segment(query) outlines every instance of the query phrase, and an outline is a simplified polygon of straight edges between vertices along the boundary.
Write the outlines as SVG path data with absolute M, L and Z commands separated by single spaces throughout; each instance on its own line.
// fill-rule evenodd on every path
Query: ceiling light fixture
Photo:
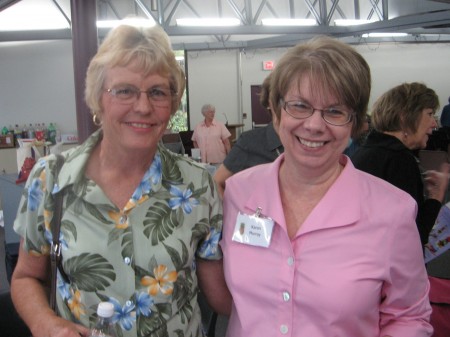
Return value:
M 313 26 L 317 24 L 317 21 L 314 19 L 301 19 L 275 18 L 272 18 L 268 19 L 262 19 L 261 21 L 264 26 Z
M 369 20 L 351 19 L 337 19 L 333 21 L 336 26 L 350 26 L 366 24 L 376 22 L 376 20 Z
M 372 32 L 374 33 L 363 34 L 362 37 L 365 38 L 370 37 L 368 38 L 379 37 L 404 37 L 408 35 L 407 33 L 391 33 L 385 32 L 387 33 L 381 32 Z
M 181 18 L 176 20 L 177 26 L 203 27 L 212 27 L 235 26 L 239 26 L 241 22 L 235 18 Z

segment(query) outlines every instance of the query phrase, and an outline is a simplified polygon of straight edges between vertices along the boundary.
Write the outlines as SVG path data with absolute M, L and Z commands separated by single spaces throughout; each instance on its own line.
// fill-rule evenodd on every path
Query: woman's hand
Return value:
M 449 172 L 450 164 L 445 163 L 440 166 L 440 171 L 430 170 L 425 172 L 425 176 L 424 180 L 426 189 L 428 193 L 428 197 L 434 199 L 438 200 L 442 203 L 444 200 L 447 191 L 449 179 Z
M 11 290 L 11 294 L 14 305 L 18 313 L 29 328 L 35 337 L 73 337 L 88 336 L 89 329 L 81 325 L 69 321 L 57 316 L 48 303 L 48 296 L 43 286 L 47 279 L 50 272 L 49 267 L 49 256 L 29 254 L 23 247 L 23 239 L 21 239 L 18 261 L 12 276 Z
M 89 334 L 89 329 L 83 326 L 53 315 L 52 319 L 48 320 L 40 327 L 35 330 L 41 330 L 34 333 L 33 332 L 33 336 L 37 336 L 58 337 L 81 337 L 79 336 L 87 337 Z M 43 334 L 44 330 L 47 332 Z

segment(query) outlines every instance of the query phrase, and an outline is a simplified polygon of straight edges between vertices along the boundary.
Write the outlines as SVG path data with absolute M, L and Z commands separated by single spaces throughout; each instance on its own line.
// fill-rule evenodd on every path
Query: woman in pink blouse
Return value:
M 422 337 L 431 335 L 432 329 L 429 323 L 430 309 L 428 294 L 429 289 L 419 237 L 415 222 L 417 205 L 409 195 L 386 182 L 356 169 L 343 153 L 352 132 L 360 128 L 365 118 L 371 87 L 370 69 L 365 60 L 349 45 L 327 37 L 319 37 L 290 49 L 280 60 L 272 75 L 270 98 L 273 109 L 273 120 L 285 151 L 275 162 L 247 169 L 228 179 L 224 197 L 224 229 L 221 244 L 224 255 L 225 278 L 233 297 L 233 305 L 227 332 L 228 337 L 292 336 L 331 337 Z
M 216 164 L 222 163 L 226 156 L 230 151 L 231 147 L 229 138 L 231 134 L 224 124 L 214 119 L 215 115 L 215 107 L 210 104 L 204 104 L 201 110 L 204 120 L 195 127 L 192 137 L 192 140 L 195 148 L 199 148 L 201 155 L 201 161 L 205 163 Z

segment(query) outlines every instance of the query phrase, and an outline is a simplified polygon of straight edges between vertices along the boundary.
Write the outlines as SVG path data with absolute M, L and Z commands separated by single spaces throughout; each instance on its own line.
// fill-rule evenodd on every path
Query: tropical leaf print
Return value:
M 207 184 L 206 186 L 207 183 L 211 189 L 211 194 L 213 197 L 214 193 L 214 187 L 215 189 L 214 181 L 211 175 L 208 171 L 205 170 L 202 174 L 202 185 L 204 185 L 206 189 Z
M 157 201 L 154 205 L 149 208 L 146 215 L 146 220 L 143 221 L 144 227 L 144 234 L 147 238 L 151 238 L 151 242 L 154 246 L 163 241 L 172 234 L 174 229 L 179 223 L 177 217 L 176 212 L 173 212 L 170 207 L 166 204 L 162 202 Z
M 87 211 L 96 219 L 102 223 L 106 224 L 110 224 L 113 223 L 113 222 L 105 218 L 98 209 L 98 205 L 95 206 L 89 203 L 85 202 L 84 205 Z
M 210 222 L 211 227 L 213 227 L 217 229 L 221 229 L 222 227 L 223 215 L 221 214 L 216 214 L 212 216 Z
M 188 257 L 188 253 L 187 248 L 185 244 L 182 240 L 177 240 L 180 242 L 182 249 L 182 255 L 181 257 L 177 249 L 171 247 L 165 244 L 163 244 L 171 259 L 177 271 L 180 270 L 186 266 Z
M 137 326 L 138 336 L 159 337 L 170 337 L 167 330 L 167 326 L 166 321 L 162 316 L 159 305 L 157 305 L 158 308 L 151 317 L 139 316 L 137 320 Z
M 122 231 L 122 241 L 121 243 L 122 247 L 122 251 L 121 253 L 123 258 L 128 257 L 130 257 L 133 262 L 134 260 L 133 238 L 133 234 L 131 228 L 132 227 L 129 227 Z
M 187 268 L 179 272 L 177 280 L 174 286 L 173 294 L 173 298 L 177 303 L 177 307 L 180 308 L 184 307 L 186 304 L 190 306 L 189 302 L 193 295 L 192 286 L 191 270 Z M 192 311 L 190 311 L 190 315 L 192 315 Z
M 111 283 L 111 281 L 115 281 L 116 276 L 112 265 L 104 258 L 98 254 L 83 253 L 83 254 L 71 258 L 64 262 L 64 267 L 72 282 L 81 290 L 92 292 L 106 289 Z
M 162 174 L 163 180 L 169 181 L 172 183 L 181 183 L 183 179 L 179 167 L 176 163 L 178 159 L 177 157 L 172 155 L 168 155 L 166 151 L 162 150 L 160 152 L 161 157 L 161 161 L 165 163 L 165 164 L 162 168 Z
M 180 318 L 182 322 L 182 323 L 186 323 L 190 321 L 191 318 L 193 313 L 193 309 L 189 301 L 186 301 L 180 310 Z
M 201 218 L 195 225 L 192 231 L 192 234 L 190 242 L 191 245 L 197 242 L 208 234 L 210 225 L 207 218 Z
M 77 238 L 77 232 L 75 224 L 71 221 L 67 220 L 62 220 L 61 225 L 61 232 L 63 232 L 65 239 L 66 237 L 66 242 L 69 235 L 70 233 L 76 242 Z

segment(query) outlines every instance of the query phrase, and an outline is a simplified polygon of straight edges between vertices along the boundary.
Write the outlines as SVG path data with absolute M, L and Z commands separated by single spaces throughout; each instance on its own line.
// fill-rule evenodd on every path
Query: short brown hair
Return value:
M 281 112 L 282 101 L 293 81 L 300 81 L 304 76 L 309 77 L 315 89 L 319 92 L 330 91 L 345 105 L 356 113 L 353 124 L 352 134 L 357 134 L 361 128 L 366 115 L 371 87 L 371 76 L 369 66 L 363 57 L 351 46 L 338 40 L 324 36 L 319 36 L 296 46 L 287 51 L 273 70 L 270 91 L 270 99 L 274 112 L 279 120 Z
M 415 82 L 410 83 L 404 83 L 389 90 L 379 97 L 374 104 L 372 110 L 372 123 L 375 129 L 381 132 L 390 131 L 407 131 L 416 133 L 423 109 L 432 109 L 435 113 L 439 106 L 439 99 L 434 90 L 421 83 Z

